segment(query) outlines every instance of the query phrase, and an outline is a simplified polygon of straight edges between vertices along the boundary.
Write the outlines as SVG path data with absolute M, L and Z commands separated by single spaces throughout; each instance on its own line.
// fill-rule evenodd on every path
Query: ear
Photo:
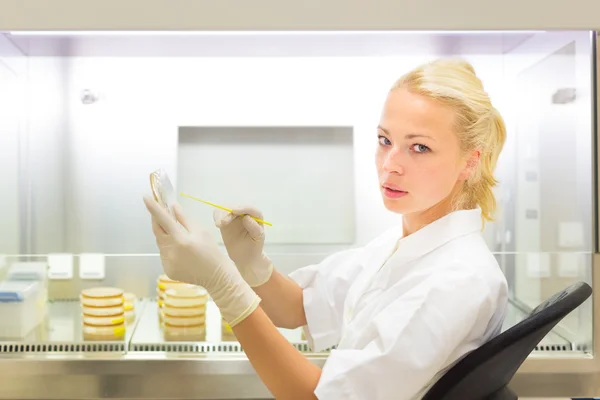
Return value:
M 479 164 L 481 155 L 481 151 L 477 149 L 472 151 L 471 151 L 466 161 L 466 165 L 462 171 L 461 171 L 459 176 L 459 180 L 464 181 L 468 180 L 476 170 Z

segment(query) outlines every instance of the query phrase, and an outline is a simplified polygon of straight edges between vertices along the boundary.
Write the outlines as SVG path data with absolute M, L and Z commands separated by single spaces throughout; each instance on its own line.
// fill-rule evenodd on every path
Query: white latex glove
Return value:
M 177 221 L 151 197 L 145 196 L 144 201 L 148 210 L 152 216 L 152 228 L 160 253 L 162 264 L 166 275 L 172 279 L 204 287 L 209 293 L 219 308 L 223 317 L 232 327 L 242 321 L 258 307 L 260 299 L 242 277 L 240 273 L 230 259 L 218 248 L 216 243 L 207 231 L 187 221 L 180 206 L 176 203 L 173 207 Z
M 263 214 L 258 210 L 251 207 L 237 207 L 232 209 L 233 213 L 217 209 L 214 211 L 214 219 L 216 227 L 220 229 L 223 241 L 227 250 L 229 256 L 233 261 L 242 275 L 245 281 L 252 287 L 261 286 L 269 280 L 273 271 L 273 266 L 271 260 L 265 255 L 263 251 L 265 239 L 264 226 L 249 216 L 263 220 Z

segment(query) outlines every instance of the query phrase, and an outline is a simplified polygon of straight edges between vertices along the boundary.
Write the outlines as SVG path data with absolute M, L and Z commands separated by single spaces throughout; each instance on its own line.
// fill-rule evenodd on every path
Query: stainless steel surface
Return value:
M 270 398 L 269 393 L 254 373 L 246 359 L 241 356 L 231 356 L 215 355 L 171 359 L 168 355 L 160 356 L 127 355 L 117 359 L 102 356 L 91 359 L 66 361 L 54 359 L 37 360 L 3 359 L 0 363 L 0 370 L 3 374 L 0 380 L 0 399 L 88 399 L 92 398 L 137 399 L 217 399 Z M 312 357 L 313 361 L 322 366 L 324 358 Z
M 158 318 L 157 302 L 147 299 L 136 303 L 137 322 L 128 327 L 124 350 L 114 346 L 115 342 L 89 342 L 82 339 L 80 329 L 79 305 L 77 301 L 54 302 L 49 305 L 48 323 L 39 327 L 37 332 L 18 342 L 4 343 L 0 348 L 4 353 L 0 361 L 0 399 L 90 399 L 95 398 L 167 399 L 226 399 L 269 398 L 269 393 L 256 375 L 251 365 L 235 341 L 221 341 L 220 314 L 211 301 L 207 309 L 207 340 L 200 342 L 169 342 L 164 340 Z M 569 351 L 569 344 L 558 336 L 550 334 L 532 357 L 542 359 L 549 354 L 564 359 L 578 359 L 582 354 Z M 315 364 L 323 366 L 328 353 L 311 353 L 302 339 L 300 330 L 281 329 L 282 333 Z M 512 325 L 525 316 L 511 305 L 507 320 L 507 325 Z M 516 386 L 531 378 L 540 379 L 537 375 L 525 374 L 516 378 Z M 526 386 L 518 390 L 531 394 L 538 394 Z M 560 390 L 556 394 L 564 396 L 572 392 Z M 561 375 L 551 375 L 556 379 L 566 379 Z M 591 385 L 586 380 L 580 384 Z
M 222 337 L 221 316 L 214 302 L 209 301 L 207 305 L 206 320 L 206 333 L 203 341 L 184 342 L 168 340 L 164 335 L 164 330 L 160 323 L 158 313 L 158 305 L 155 301 L 147 300 L 134 333 L 129 342 L 128 348 L 130 352 L 139 351 L 178 352 L 205 353 L 203 352 L 238 353 L 243 352 L 238 342 L 231 337 Z M 308 352 L 307 342 L 303 341 L 301 329 L 279 329 L 283 336 L 298 349 L 304 352 Z
M 78 300 L 49 302 L 48 307 L 48 313 L 44 321 L 35 328 L 31 333 L 19 340 L 4 338 L 0 338 L 0 353 L 33 353 L 56 352 L 83 352 L 108 351 L 125 352 L 133 336 L 134 330 L 143 312 L 145 302 L 139 300 L 135 302 L 136 320 L 126 325 L 126 332 L 123 340 L 92 341 L 84 339 L 82 328 L 82 316 Z
M 129 353 L 134 352 L 179 352 L 202 353 L 206 352 L 241 353 L 240 344 L 231 337 L 222 337 L 220 312 L 212 300 L 207 303 L 206 333 L 202 341 L 172 341 L 164 338 L 164 331 L 159 319 L 157 302 L 151 299 L 142 299 L 135 302 L 136 319 L 127 325 L 125 339 L 118 341 L 92 341 L 84 339 L 82 332 L 82 321 L 79 302 L 75 300 L 65 301 L 53 301 L 48 304 L 48 314 L 45 320 L 31 333 L 19 340 L 0 338 L 0 353 L 26 353 L 30 354 L 51 352 L 56 353 L 117 352 Z M 542 353 L 550 352 L 571 353 L 578 346 L 552 331 L 540 344 L 536 350 Z M 279 329 L 282 335 L 300 351 L 310 353 L 307 343 L 302 337 L 302 329 Z M 526 314 L 510 303 L 504 328 L 512 326 L 525 318 Z
M 151 299 L 136 303 L 136 321 L 128 327 L 126 340 L 122 342 L 123 348 L 117 347 L 115 342 L 96 342 L 83 340 L 80 329 L 79 305 L 77 301 L 57 301 L 49 304 L 49 314 L 47 323 L 42 325 L 32 334 L 18 342 L 3 342 L 0 350 L 5 353 L 0 360 L 0 399 L 76 399 L 99 398 L 172 399 L 216 399 L 269 398 L 269 393 L 259 379 L 236 341 L 221 341 L 221 317 L 214 303 L 210 302 L 207 307 L 207 329 L 206 342 L 168 342 L 164 340 L 158 317 L 157 303 Z M 308 350 L 299 330 L 281 329 L 282 333 L 301 351 Z M 306 353 L 314 363 L 323 365 L 327 355 Z

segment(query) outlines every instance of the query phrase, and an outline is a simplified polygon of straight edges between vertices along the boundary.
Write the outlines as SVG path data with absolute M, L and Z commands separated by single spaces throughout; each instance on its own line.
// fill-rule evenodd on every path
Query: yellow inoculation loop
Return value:
M 180 191 L 180 195 L 205 204 L 221 209 L 230 213 L 233 213 L 233 210 L 201 199 L 191 196 Z M 272 226 L 272 224 L 263 220 L 257 218 L 252 216 L 250 216 L 251 218 L 260 223 L 265 225 Z

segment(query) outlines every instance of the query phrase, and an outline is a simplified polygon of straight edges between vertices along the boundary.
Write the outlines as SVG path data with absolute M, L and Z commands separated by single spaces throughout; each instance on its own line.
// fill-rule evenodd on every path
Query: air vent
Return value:
M 575 347 L 576 351 L 581 352 L 586 352 L 590 351 L 590 346 L 586 344 L 580 345 L 582 344 L 577 344 Z
M 168 352 L 191 353 L 212 353 L 216 352 L 225 353 L 237 353 L 241 352 L 241 346 L 237 343 L 225 344 L 227 343 L 215 344 L 176 343 L 156 343 L 154 344 L 133 344 L 129 347 L 131 351 L 146 352 Z
M 205 354 L 210 353 L 242 353 L 243 350 L 240 344 L 236 342 L 230 343 L 213 344 L 203 343 L 166 343 L 144 344 L 132 344 L 130 347 L 130 351 L 139 352 L 164 352 L 187 353 L 201 353 Z M 305 343 L 293 343 L 294 347 L 301 352 L 310 352 L 309 346 Z
M 125 343 L 112 343 L 94 342 L 96 343 L 82 344 L 33 344 L 11 343 L 5 343 L 0 346 L 0 353 L 70 353 L 93 352 L 125 352 Z
M 534 351 L 547 352 L 553 352 L 572 351 L 573 348 L 572 345 L 545 345 L 539 346 L 539 345 L 535 347 Z

